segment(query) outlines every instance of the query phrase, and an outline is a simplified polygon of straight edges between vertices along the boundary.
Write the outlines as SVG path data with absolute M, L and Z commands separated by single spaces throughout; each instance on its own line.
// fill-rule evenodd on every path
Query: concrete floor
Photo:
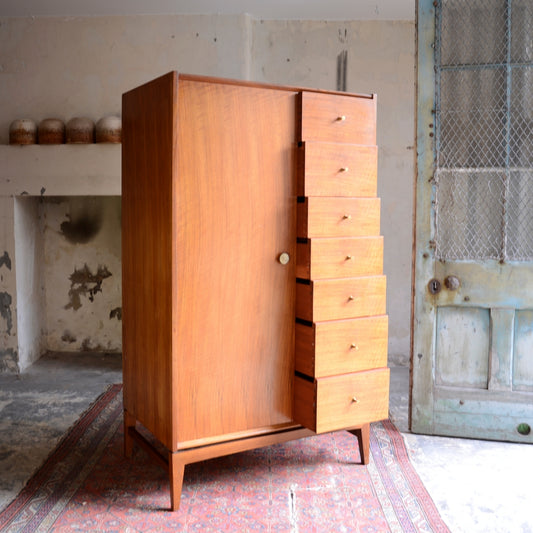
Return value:
M 405 367 L 391 367 L 390 417 L 402 433 L 411 461 L 452 533 L 533 533 L 533 493 L 530 486 L 533 475 L 533 445 L 418 435 L 408 432 L 408 399 L 409 369 Z
M 25 372 L 19 375 L 9 374 L 0 374 L 0 509 L 6 506 L 23 487 L 35 470 L 43 463 L 60 439 L 79 417 L 111 383 L 122 383 L 121 355 L 106 355 L 90 353 L 55 354 L 51 353 L 42 357 Z
M 392 367 L 391 372 L 390 410 L 392 419 L 402 433 L 412 461 L 452 533 L 520 533 L 533 532 L 533 521 L 531 483 L 533 476 L 533 446 L 525 445 L 414 435 L 408 432 L 407 421 L 409 376 L 407 367 Z M 0 509 L 6 506 L 17 494 L 31 475 L 43 462 L 67 430 L 109 384 L 121 382 L 121 356 L 89 353 L 77 354 L 47 354 L 22 375 L 0 374 Z

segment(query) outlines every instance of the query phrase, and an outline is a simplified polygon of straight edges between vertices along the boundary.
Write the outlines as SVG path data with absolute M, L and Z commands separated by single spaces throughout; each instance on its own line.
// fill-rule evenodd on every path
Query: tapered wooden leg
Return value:
M 133 440 L 129 432 L 129 427 L 135 427 L 136 423 L 136 418 L 125 410 L 124 409 L 124 453 L 127 458 L 131 458 L 133 449 Z
M 171 506 L 171 511 L 177 511 L 179 508 L 183 482 L 184 470 L 185 465 L 183 461 L 179 456 L 179 452 L 173 453 L 169 451 L 169 478 L 170 484 Z
M 359 428 L 351 430 L 349 431 L 358 438 L 358 442 L 361 460 L 361 464 L 365 465 L 369 465 L 370 449 L 369 435 L 370 433 L 370 424 L 366 424 Z

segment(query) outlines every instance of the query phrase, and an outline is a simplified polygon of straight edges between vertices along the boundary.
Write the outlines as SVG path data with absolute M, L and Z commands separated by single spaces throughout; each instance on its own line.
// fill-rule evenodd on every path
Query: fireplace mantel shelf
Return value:
M 83 145 L 65 144 L 63 145 L 32 145 L 24 146 L 0 145 L 0 196 L 53 196 L 102 195 L 113 196 L 121 194 L 121 144 L 95 144 Z

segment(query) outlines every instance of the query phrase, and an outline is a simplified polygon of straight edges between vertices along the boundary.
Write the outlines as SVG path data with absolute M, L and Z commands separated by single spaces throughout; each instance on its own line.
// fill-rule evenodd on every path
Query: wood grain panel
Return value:
M 348 95 L 341 95 L 325 94 L 303 91 L 301 95 L 301 141 L 320 141 L 372 145 L 376 145 L 376 97 L 360 97 Z
M 296 375 L 294 385 L 294 408 L 293 417 L 296 422 L 309 429 L 316 431 L 316 387 L 314 383 L 297 376 Z
M 386 276 L 370 276 L 366 277 L 312 281 L 309 285 L 296 283 L 296 317 L 312 322 L 370 316 L 382 315 L 386 313 Z
M 383 236 L 373 237 L 345 238 L 340 239 L 334 238 L 323 238 L 311 239 L 304 243 L 297 243 L 297 277 L 315 280 L 320 279 L 352 277 L 382 274 L 383 254 Z
M 387 363 L 388 333 L 388 316 L 377 316 L 348 320 L 335 320 L 315 323 L 311 326 L 296 323 L 296 331 L 295 370 L 312 377 L 320 377 L 385 367 Z
M 296 93 L 183 80 L 179 85 L 178 167 L 174 192 L 177 204 L 175 213 L 177 290 L 174 296 L 176 309 L 176 363 L 178 367 L 178 413 L 180 442 L 191 441 L 240 432 L 254 428 L 280 425 L 291 421 L 294 336 L 296 184 L 295 173 Z M 280 252 L 288 252 L 293 259 L 288 265 L 279 264 Z
M 315 331 L 314 324 L 309 325 L 298 323 L 296 323 L 295 330 L 295 371 L 296 371 L 307 376 L 314 377 L 315 373 L 315 352 L 316 354 L 315 345 Z
M 377 147 L 351 144 L 316 142 L 305 142 L 300 148 L 299 157 L 300 165 L 298 187 L 298 195 L 303 196 L 335 196 L 358 197 L 375 197 L 377 193 Z
M 312 383 L 297 376 L 295 380 L 295 421 L 318 433 L 323 433 L 349 427 L 354 427 L 388 418 L 388 401 L 390 372 L 388 368 L 321 378 Z M 315 415 L 313 420 L 309 414 L 314 409 Z
M 174 106 L 176 87 L 176 75 L 172 73 L 123 95 L 122 106 L 123 137 L 122 142 L 122 299 L 124 405 L 130 415 L 142 422 L 168 449 L 175 449 L 177 438 L 170 422 L 173 408 L 172 388 L 175 374 L 171 359 L 173 318 L 172 305 L 172 289 L 173 283 L 172 252 L 173 248 L 172 219 L 173 201 L 172 188 L 176 137 L 175 132 L 176 117 Z
M 323 197 L 310 197 L 298 203 L 298 238 L 331 237 L 378 236 L 380 231 L 380 198 L 345 198 Z

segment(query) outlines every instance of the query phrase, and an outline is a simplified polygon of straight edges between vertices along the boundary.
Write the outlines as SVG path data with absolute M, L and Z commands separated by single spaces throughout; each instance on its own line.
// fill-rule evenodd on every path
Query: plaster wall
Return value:
M 410 21 L 260 21 L 247 16 L 213 15 L 152 15 L 72 18 L 0 18 L 0 139 L 0 144 L 8 142 L 8 125 L 14 118 L 29 117 L 37 121 L 53 116 L 67 120 L 74 116 L 88 116 L 94 120 L 111 113 L 121 113 L 121 93 L 173 69 L 188 73 L 332 89 L 337 89 L 338 56 L 344 53 L 346 57 L 346 89 L 355 92 L 375 92 L 378 96 L 379 192 L 382 199 L 382 233 L 385 237 L 385 273 L 388 277 L 388 311 L 390 318 L 390 355 L 393 360 L 407 359 L 409 348 L 409 326 L 414 124 L 414 23 Z M 113 332 L 99 326 L 99 321 L 108 324 L 110 310 L 116 307 L 120 283 L 112 245 L 108 248 L 105 257 L 78 244 L 68 245 L 58 231 L 72 205 L 70 199 L 46 207 L 45 274 L 45 349 L 64 349 L 67 330 L 77 342 L 65 343 L 78 350 L 86 337 L 97 339 L 91 346 L 120 349 L 119 322 Z M 102 280 L 104 289 L 76 311 L 64 308 L 73 273 L 86 264 L 93 276 L 97 274 L 99 265 L 107 265 L 113 275 Z M 24 175 L 25 187 L 47 194 L 62 195 L 54 181 L 53 193 L 42 181 L 45 177 L 36 162 L 33 177 L 32 162 L 47 159 L 52 147 L 38 146 L 23 148 L 29 156 Z M 67 187 L 70 197 L 87 193 L 75 159 L 66 145 L 53 152 L 58 175 L 76 174 L 77 179 Z M 12 211 L 15 186 L 3 169 L 12 169 L 12 157 L 18 147 L 0 147 L 0 178 L 0 203 Z M 5 250 L 15 265 L 14 224 L 10 215 L 0 211 L 0 260 Z M 7 320 L 0 318 L 0 369 L 3 349 L 7 358 L 17 358 L 16 321 L 14 316 L 7 334 Z M 15 273 L 0 262 L 0 290 L 12 296 L 13 310 L 16 300 Z M 84 320 L 67 322 L 84 307 L 102 315 L 83 334 Z M 93 190 L 92 195 L 115 195 L 120 176 L 111 177 L 112 185 L 107 190 L 102 176 L 92 174 L 93 183 L 102 183 L 102 189 Z M 116 244 L 121 236 L 111 222 L 99 238 Z M 99 159 L 100 147 L 90 146 L 87 152 Z M 119 209 L 111 199 L 105 210 Z
M 0 196 L 0 372 L 14 372 L 18 370 L 17 320 L 16 311 L 16 280 L 15 271 L 16 267 L 15 254 L 14 215 L 14 203 L 13 198 Z
M 24 370 L 42 355 L 45 346 L 43 336 L 45 329 L 45 288 L 43 262 L 44 264 L 44 254 L 42 223 L 42 202 L 39 197 L 25 196 L 15 197 L 14 210 L 15 254 L 17 260 L 16 285 L 18 348 L 18 363 L 20 370 Z
M 42 204 L 43 222 L 42 229 L 44 245 L 44 276 L 46 280 L 46 304 L 45 317 L 46 327 L 45 344 L 50 351 L 85 351 L 116 352 L 121 350 L 121 210 L 120 197 L 99 196 L 85 197 L 49 197 Z
M 107 114 L 121 114 L 121 93 L 174 69 L 187 73 L 240 78 L 246 78 L 248 65 L 248 17 L 206 15 L 188 16 L 163 16 L 125 16 L 66 18 L 44 17 L 0 18 L 0 102 L 0 143 L 7 143 L 9 123 L 16 118 L 28 117 L 37 121 L 51 116 L 66 120 L 76 116 L 87 116 L 95 120 Z

